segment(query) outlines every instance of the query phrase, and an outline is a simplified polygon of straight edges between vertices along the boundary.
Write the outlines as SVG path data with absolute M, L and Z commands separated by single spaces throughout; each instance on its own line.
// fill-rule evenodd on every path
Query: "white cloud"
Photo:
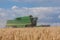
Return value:
M 16 5 L 11 8 L 12 9 L 14 10 L 18 8 Z
M 53 23 L 50 25 L 55 26 L 60 26 L 60 23 Z
M 50 16 L 53 12 L 53 14 L 57 14 L 57 13 L 59 10 L 58 11 L 59 7 L 41 7 L 29 8 L 21 7 L 23 8 L 15 8 L 15 10 L 12 10 L 16 13 L 13 15 L 18 14 L 22 16 L 27 15 L 33 14 L 31 15 L 36 16 L 38 16 L 40 18 L 44 18 L 48 16 L 50 13 Z M 50 18 L 52 18 L 51 16 Z M 13 7 L 14 7 L 14 6 L 13 5 Z M 17 7 L 17 6 L 16 5 L 16 7 Z
M 0 16 L 5 16 L 5 14 L 3 13 L 1 13 Z
M 60 19 L 60 15 L 58 15 L 59 20 Z

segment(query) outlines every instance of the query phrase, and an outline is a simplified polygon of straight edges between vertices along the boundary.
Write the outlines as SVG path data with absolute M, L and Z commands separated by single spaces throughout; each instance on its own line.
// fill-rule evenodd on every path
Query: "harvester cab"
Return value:
M 18 17 L 13 20 L 9 20 L 7 21 L 7 25 L 5 26 L 10 27 L 14 27 L 12 28 L 16 27 L 14 28 L 25 27 L 34 27 L 38 24 L 37 23 L 38 18 L 36 17 L 34 17 L 31 15 L 28 16 Z
M 35 17 L 31 16 L 33 15 L 28 16 L 30 17 L 30 20 L 31 24 L 27 25 L 24 26 L 26 27 L 35 27 L 37 24 L 37 19 L 39 18 Z

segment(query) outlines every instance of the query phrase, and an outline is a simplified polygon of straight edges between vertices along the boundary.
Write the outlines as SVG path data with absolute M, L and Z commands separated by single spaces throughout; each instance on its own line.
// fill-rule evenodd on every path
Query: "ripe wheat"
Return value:
M 0 29 L 0 40 L 60 40 L 60 27 L 40 27 L 36 28 L 8 28 Z

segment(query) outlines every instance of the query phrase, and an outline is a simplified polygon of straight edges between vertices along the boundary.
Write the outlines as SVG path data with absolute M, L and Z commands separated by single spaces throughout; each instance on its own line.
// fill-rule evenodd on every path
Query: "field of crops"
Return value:
M 60 27 L 40 27 L 36 28 L 6 28 L 0 29 L 0 40 L 60 40 Z

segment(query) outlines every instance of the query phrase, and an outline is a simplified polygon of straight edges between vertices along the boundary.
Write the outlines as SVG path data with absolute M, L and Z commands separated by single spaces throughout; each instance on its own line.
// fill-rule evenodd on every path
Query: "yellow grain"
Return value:
M 60 27 L 39 27 L 35 28 L 6 28 L 0 29 L 0 40 L 60 40 Z

